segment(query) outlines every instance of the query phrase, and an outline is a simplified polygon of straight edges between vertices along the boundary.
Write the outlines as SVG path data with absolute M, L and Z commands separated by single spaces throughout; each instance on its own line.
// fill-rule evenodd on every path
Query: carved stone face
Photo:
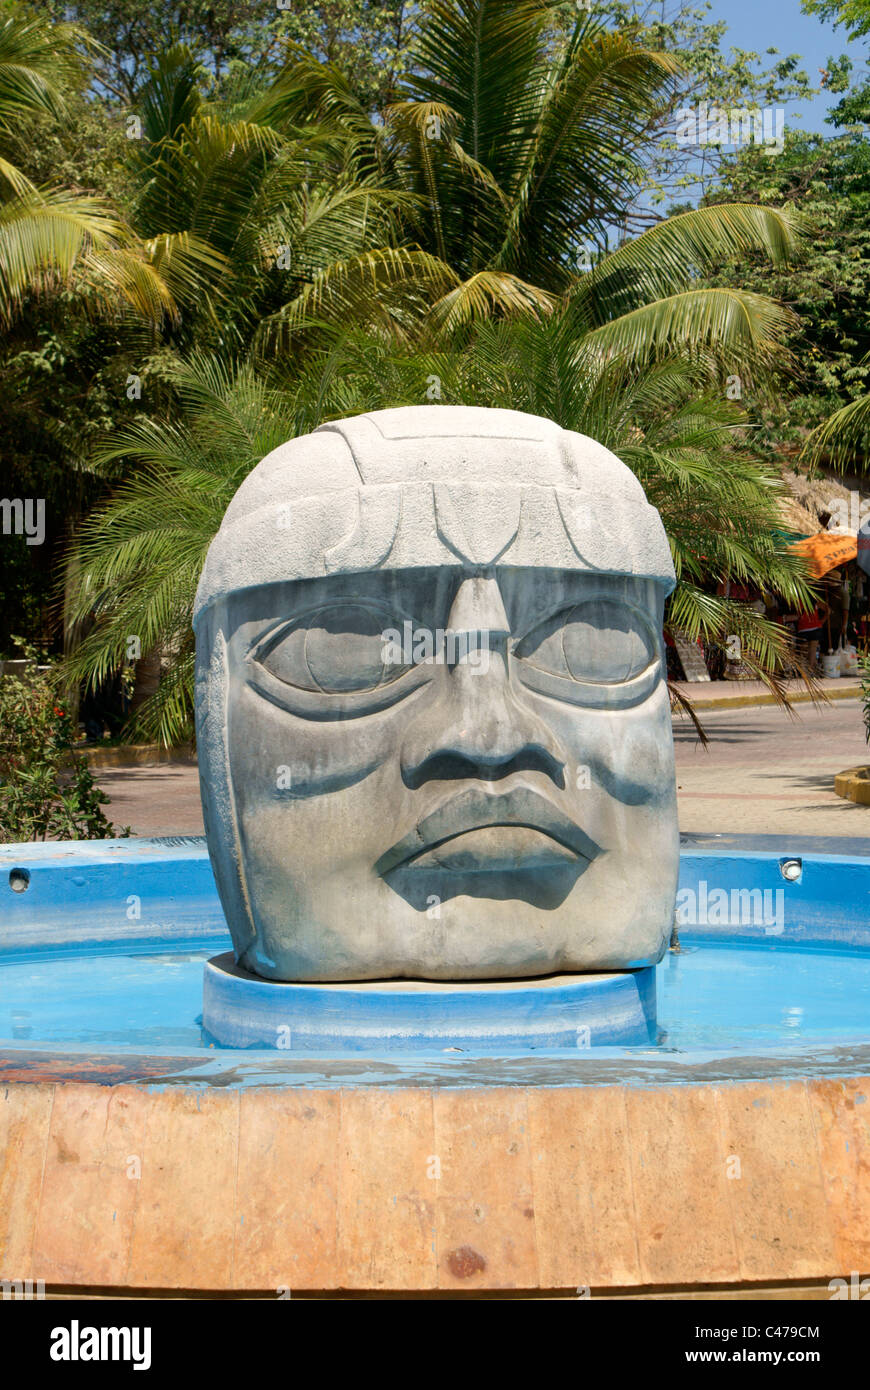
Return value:
M 197 618 L 199 739 L 204 806 L 212 860 L 241 965 L 265 977 L 302 981 L 389 978 L 486 979 L 647 965 L 661 957 L 673 919 L 678 848 L 672 736 L 660 638 L 665 586 L 659 577 L 604 572 L 563 563 L 546 565 L 538 542 L 533 565 L 452 553 L 437 564 L 378 566 L 254 584 L 214 596 Z

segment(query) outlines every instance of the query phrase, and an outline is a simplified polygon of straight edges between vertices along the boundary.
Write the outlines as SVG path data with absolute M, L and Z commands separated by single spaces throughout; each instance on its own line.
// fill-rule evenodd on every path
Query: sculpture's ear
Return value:
M 201 797 L 209 855 L 223 908 L 232 932 L 237 962 L 256 940 L 256 932 L 244 872 L 235 802 L 230 774 L 228 743 L 229 668 L 226 636 L 220 618 L 226 604 L 220 601 L 202 614 L 197 632 L 195 701 L 197 744 Z

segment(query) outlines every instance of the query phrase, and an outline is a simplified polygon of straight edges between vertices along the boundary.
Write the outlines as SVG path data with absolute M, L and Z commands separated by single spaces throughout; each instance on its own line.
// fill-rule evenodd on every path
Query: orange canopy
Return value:
M 857 536 L 823 531 L 792 544 L 789 549 L 804 556 L 809 562 L 813 578 L 820 578 L 831 570 L 856 558 L 857 554 Z

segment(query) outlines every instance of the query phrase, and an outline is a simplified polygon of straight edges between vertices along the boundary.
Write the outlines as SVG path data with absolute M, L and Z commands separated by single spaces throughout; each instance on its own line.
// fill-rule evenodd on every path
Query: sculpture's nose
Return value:
M 449 613 L 447 653 L 449 669 L 442 699 L 427 708 L 409 728 L 401 749 L 402 778 L 413 789 L 430 780 L 473 778 L 493 781 L 516 771 L 542 771 L 560 786 L 564 785 L 565 758 L 551 730 L 522 701 L 511 685 L 508 661 L 508 641 L 510 626 L 496 579 L 476 575 L 462 580 Z

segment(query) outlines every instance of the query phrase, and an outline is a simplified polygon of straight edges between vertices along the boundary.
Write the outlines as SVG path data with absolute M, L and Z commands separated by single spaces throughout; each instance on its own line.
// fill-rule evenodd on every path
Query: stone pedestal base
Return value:
M 302 984 L 267 981 L 236 966 L 231 952 L 208 960 L 204 975 L 203 1028 L 216 1043 L 227 1047 L 273 1049 L 295 1052 L 380 1054 L 456 1050 L 495 1056 L 513 1051 L 648 1044 L 656 1040 L 655 967 L 626 972 L 552 976 L 535 980 L 451 983 L 401 980 L 338 984 Z

